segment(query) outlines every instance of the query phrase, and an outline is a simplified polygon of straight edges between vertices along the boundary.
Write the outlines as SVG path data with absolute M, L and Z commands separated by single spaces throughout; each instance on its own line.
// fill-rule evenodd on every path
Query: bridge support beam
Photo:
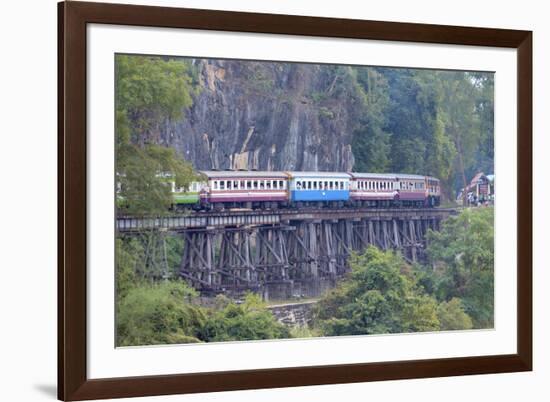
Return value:
M 398 216 L 393 217 L 364 217 L 352 219 L 311 219 L 289 220 L 276 224 L 252 225 L 218 228 L 192 228 L 180 231 L 185 244 L 180 267 L 181 275 L 195 287 L 204 291 L 223 292 L 229 290 L 240 291 L 244 290 L 263 291 L 272 284 L 293 288 L 296 284 L 315 283 L 323 280 L 334 281 L 349 270 L 348 256 L 353 252 L 363 252 L 370 244 L 385 250 L 390 249 L 399 250 L 407 261 L 416 262 L 424 258 L 427 230 L 438 230 L 441 220 L 437 217 Z

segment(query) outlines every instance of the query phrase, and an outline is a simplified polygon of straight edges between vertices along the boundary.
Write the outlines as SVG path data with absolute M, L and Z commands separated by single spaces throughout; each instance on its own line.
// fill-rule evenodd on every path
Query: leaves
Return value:
M 351 275 L 320 301 L 315 311 L 315 321 L 325 335 L 345 335 L 399 333 L 438 330 L 437 303 L 435 299 L 425 294 L 413 275 L 400 255 L 390 251 L 384 252 L 370 246 L 363 254 L 354 255 L 350 262 L 352 269 Z
M 434 291 L 439 301 L 448 301 L 454 298 L 461 298 L 464 309 L 471 317 L 475 328 L 489 328 L 493 326 L 494 306 L 494 212 L 493 207 L 464 209 L 459 215 L 447 219 L 439 232 L 431 231 L 428 235 L 428 246 L 427 251 L 430 263 L 436 270 L 431 274 L 435 287 Z
M 354 67 L 357 85 L 354 90 L 363 94 L 364 102 L 363 115 L 353 133 L 352 144 L 356 171 L 415 173 L 435 176 L 443 180 L 446 198 L 454 199 L 454 191 L 464 186 L 464 181 L 480 170 L 491 172 L 493 168 L 493 107 L 494 75 L 489 73 L 368 67 Z
M 228 301 L 226 305 L 219 309 L 210 311 L 204 330 L 203 337 L 209 341 L 221 341 L 252 340 L 286 338 L 290 337 L 289 329 L 277 321 L 258 295 L 249 292 L 242 304 L 237 304 Z
M 200 331 L 206 319 L 204 312 L 201 308 L 184 301 L 197 294 L 182 281 L 171 281 L 154 284 L 141 284 L 129 290 L 126 296 L 121 298 L 117 304 L 117 314 L 116 318 L 117 330 L 117 346 L 149 345 L 187 342 L 200 342 Z
M 194 83 L 192 66 L 185 60 L 173 60 L 156 57 L 129 55 L 116 55 L 116 159 L 117 179 L 120 183 L 119 204 L 126 208 L 125 212 L 138 216 L 166 214 L 172 203 L 171 186 L 164 176 L 170 174 L 177 187 L 187 188 L 192 181 L 199 179 L 191 164 L 185 161 L 171 148 L 159 145 L 162 126 L 167 119 L 181 118 L 184 110 L 192 105 L 192 97 L 197 94 L 199 86 Z
M 441 330 L 465 330 L 474 328 L 472 320 L 465 312 L 461 300 L 457 298 L 452 298 L 450 301 L 439 304 L 437 311 L 437 316 L 441 326 Z

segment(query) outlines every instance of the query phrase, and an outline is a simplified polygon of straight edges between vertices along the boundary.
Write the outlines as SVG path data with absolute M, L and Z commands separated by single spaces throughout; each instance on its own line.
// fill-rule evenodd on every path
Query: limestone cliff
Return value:
M 172 146 L 198 169 L 314 170 L 339 171 L 350 171 L 355 163 L 351 147 L 352 133 L 361 114 L 362 104 L 359 93 L 354 90 L 351 70 L 343 67 L 288 63 L 250 62 L 200 59 L 194 61 L 201 90 L 195 97 L 193 106 L 186 110 L 181 120 L 168 122 L 162 131 L 161 140 L 164 144 Z

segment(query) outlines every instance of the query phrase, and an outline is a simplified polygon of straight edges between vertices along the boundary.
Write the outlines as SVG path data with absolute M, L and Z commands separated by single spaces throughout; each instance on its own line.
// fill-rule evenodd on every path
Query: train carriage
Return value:
M 334 204 L 342 204 L 349 200 L 349 194 L 350 176 L 346 173 L 324 172 L 287 172 L 289 179 L 290 202 L 300 205 L 329 203 Z
M 200 194 L 200 201 L 203 206 L 215 206 L 242 207 L 251 208 L 261 203 L 263 206 L 276 207 L 287 203 L 288 199 L 287 188 L 287 182 L 288 178 L 286 174 L 282 172 L 260 171 L 204 171 L 202 172 L 207 178 L 207 185 Z
M 427 200 L 427 205 L 431 207 L 440 206 L 441 191 L 440 184 L 440 180 L 434 177 L 426 176 Z
M 201 191 L 207 186 L 206 182 L 191 182 L 188 188 L 177 187 L 173 181 L 171 183 L 172 188 L 173 200 L 175 206 L 179 208 L 184 207 L 190 207 L 197 206 L 200 200 L 199 197 Z
M 398 193 L 396 199 L 400 205 L 409 206 L 416 206 L 420 207 L 425 205 L 427 199 L 426 180 L 426 176 L 407 174 L 396 174 L 396 185 Z
M 350 173 L 351 178 L 350 191 L 350 199 L 354 205 L 367 206 L 390 206 L 397 198 L 398 193 L 396 176 L 392 174 L 364 173 Z

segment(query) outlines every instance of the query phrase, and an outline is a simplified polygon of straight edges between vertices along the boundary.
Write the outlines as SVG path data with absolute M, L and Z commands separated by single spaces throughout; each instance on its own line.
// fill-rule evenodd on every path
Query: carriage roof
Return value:
M 362 179 L 367 179 L 371 178 L 378 179 L 395 180 L 397 175 L 392 173 L 363 173 L 354 172 L 350 173 L 351 178 Z
M 400 180 L 425 180 L 426 178 L 427 177 L 422 175 L 406 174 L 395 174 L 395 177 Z
M 218 178 L 225 179 L 229 179 L 256 178 L 265 178 L 284 179 L 288 178 L 286 174 L 282 172 L 270 171 L 200 171 L 210 179 L 214 179 Z
M 295 179 L 300 178 L 320 178 L 322 179 L 326 178 L 349 179 L 350 175 L 346 173 L 336 172 L 307 171 L 303 172 L 299 171 L 290 171 L 286 172 L 290 177 Z

